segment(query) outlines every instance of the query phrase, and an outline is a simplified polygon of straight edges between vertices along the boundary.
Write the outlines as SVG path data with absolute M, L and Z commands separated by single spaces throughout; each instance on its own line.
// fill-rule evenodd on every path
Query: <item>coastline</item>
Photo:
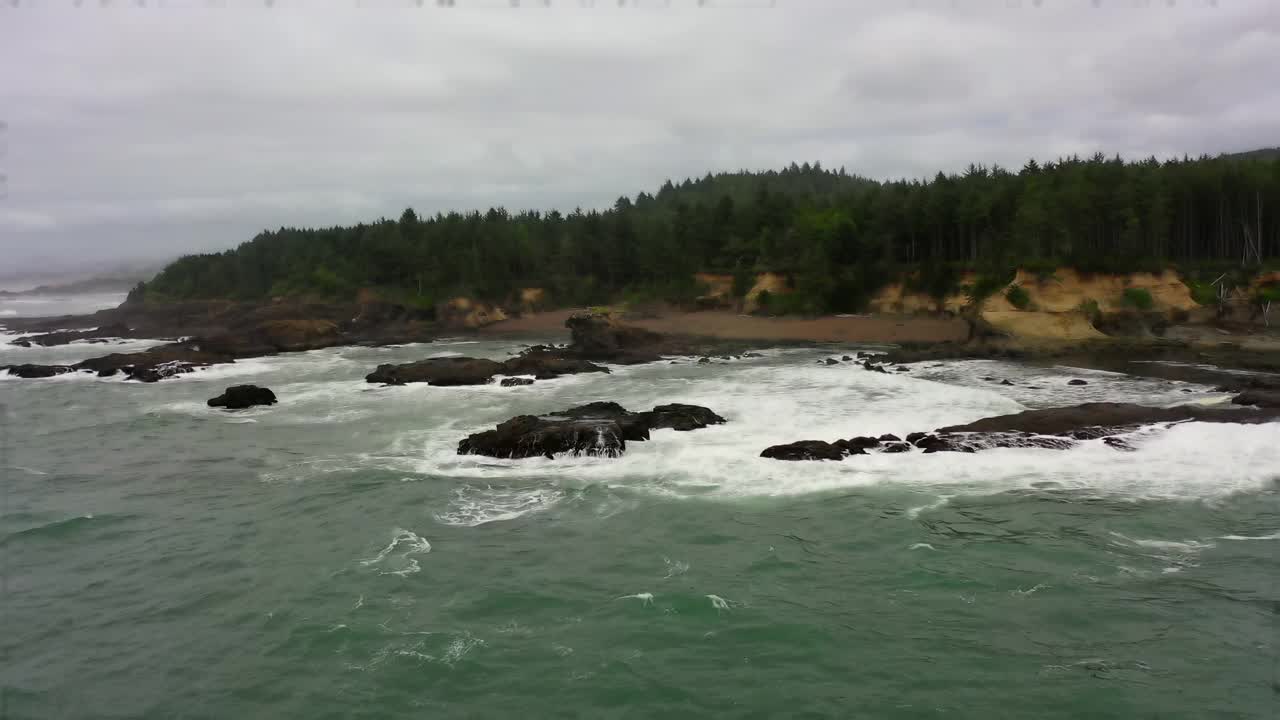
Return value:
M 693 311 L 669 311 L 641 317 L 624 316 L 622 321 L 628 325 L 663 334 L 736 341 L 799 343 L 845 342 L 850 343 L 935 343 L 964 342 L 968 336 L 968 324 L 963 318 L 903 315 L 865 315 L 802 317 L 762 317 L 717 310 Z M 578 310 L 568 309 L 535 313 L 500 321 L 477 329 L 478 334 L 490 336 L 517 335 L 544 335 L 566 333 L 565 321 Z

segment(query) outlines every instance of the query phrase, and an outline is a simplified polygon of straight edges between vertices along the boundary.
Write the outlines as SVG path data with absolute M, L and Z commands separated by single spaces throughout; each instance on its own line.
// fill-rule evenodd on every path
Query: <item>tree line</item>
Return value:
M 791 309 L 818 312 L 856 310 L 882 284 L 908 273 L 924 283 L 946 283 L 961 269 L 1071 266 L 1090 273 L 1155 270 L 1174 265 L 1194 273 L 1225 267 L 1261 267 L 1280 258 L 1280 160 L 1274 154 L 1131 161 L 1099 154 L 1086 159 L 1073 156 L 1042 164 L 1032 160 L 1016 171 L 974 164 L 957 174 L 938 173 L 932 179 L 877 181 L 807 163 L 778 171 L 725 173 L 663 184 L 657 192 L 620 198 L 607 210 L 449 212 L 423 218 L 410 208 L 397 219 L 324 228 L 283 228 L 265 232 L 229 251 L 181 257 L 135 291 L 135 295 L 158 300 L 208 298 L 258 299 L 293 294 L 347 299 L 365 287 L 397 301 L 427 305 L 456 294 L 504 302 L 524 287 L 544 287 L 555 303 L 570 305 L 645 298 L 685 301 L 699 293 L 692 276 L 699 271 L 734 273 L 739 292 L 758 271 L 787 272 L 797 286 Z

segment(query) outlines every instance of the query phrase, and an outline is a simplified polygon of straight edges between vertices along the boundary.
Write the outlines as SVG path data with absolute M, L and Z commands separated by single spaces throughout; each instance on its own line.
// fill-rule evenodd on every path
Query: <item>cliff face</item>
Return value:
M 1192 299 L 1190 291 L 1175 271 L 1169 270 L 1159 274 L 1139 273 L 1121 275 L 1105 274 L 1082 274 L 1070 268 L 1060 268 L 1050 276 L 1042 279 L 1025 270 L 1019 270 L 1012 284 L 1020 285 L 1027 293 L 1030 300 L 1030 307 L 1039 311 L 1059 313 L 1078 310 L 1082 304 L 1092 301 L 1100 312 L 1117 312 L 1129 309 L 1124 302 L 1124 292 L 1129 289 L 1147 290 L 1152 299 L 1151 311 L 1166 312 L 1173 310 L 1189 312 L 1201 307 Z M 1018 311 L 1005 297 L 1007 286 L 984 301 L 983 311 Z

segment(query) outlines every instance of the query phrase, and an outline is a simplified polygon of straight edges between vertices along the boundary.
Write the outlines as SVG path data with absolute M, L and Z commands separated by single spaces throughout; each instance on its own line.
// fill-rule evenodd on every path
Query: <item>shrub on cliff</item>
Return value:
M 1144 311 L 1149 310 L 1154 306 L 1154 301 L 1149 290 L 1142 288 L 1135 288 L 1131 287 L 1124 290 L 1122 296 L 1122 301 L 1125 306 Z
M 1005 295 L 1006 299 L 1016 308 L 1020 310 L 1025 310 L 1030 306 L 1031 302 L 1030 295 L 1021 285 L 1013 284 L 1006 290 Z

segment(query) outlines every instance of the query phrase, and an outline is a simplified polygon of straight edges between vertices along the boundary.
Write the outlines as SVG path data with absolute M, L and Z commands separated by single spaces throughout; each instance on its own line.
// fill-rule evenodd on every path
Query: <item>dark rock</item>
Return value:
M 827 442 L 814 440 L 772 446 L 762 451 L 760 457 L 781 460 L 795 461 L 808 460 L 842 460 L 846 454 L 843 449 Z
M 710 358 L 706 357 L 701 357 L 697 362 L 700 364 L 707 364 L 711 362 Z
M 163 362 L 152 365 L 130 366 L 122 369 L 127 379 L 150 383 L 158 381 L 181 374 L 193 372 L 197 366 L 191 363 L 176 360 Z M 110 368 L 98 369 L 99 376 L 105 370 L 109 370 Z
M 176 343 L 134 353 L 115 353 L 83 361 L 74 365 L 76 369 L 93 371 L 104 378 L 122 372 L 127 379 L 143 382 L 153 382 L 192 372 L 196 369 L 213 364 L 233 362 L 231 357 L 205 351 L 186 343 Z
M 1215 409 L 1199 405 L 1183 405 L 1164 408 L 1122 403 L 1088 403 L 1075 406 L 1024 411 L 1020 413 L 987 418 L 970 423 L 940 428 L 937 433 L 1028 432 L 1039 435 L 1064 435 L 1085 431 L 1093 433 L 1092 438 L 1117 433 L 1112 430 L 1156 423 L 1186 421 L 1242 423 L 1253 424 L 1272 421 L 1280 417 L 1280 412 L 1273 408 L 1254 410 Z
M 1256 390 L 1248 390 L 1234 397 L 1231 402 L 1238 405 L 1248 405 L 1267 408 L 1280 408 L 1280 390 L 1267 390 L 1260 389 Z
M 272 405 L 277 403 L 277 399 L 274 393 L 270 389 L 252 385 L 240 385 L 230 387 L 221 395 L 207 401 L 208 406 L 225 408 L 230 410 L 246 408 L 259 405 Z
M 1088 385 L 1087 381 L 1080 379 L 1070 379 L 1067 384 L 1074 386 L 1079 386 Z
M 888 453 L 905 452 L 911 444 L 927 453 L 942 452 L 961 452 L 970 453 L 997 448 L 1034 448 L 1060 450 L 1075 447 L 1079 442 L 1098 439 L 1119 450 L 1135 449 L 1121 436 L 1145 425 L 1186 421 L 1254 424 L 1280 421 L 1280 407 L 1266 407 L 1255 409 L 1216 409 L 1193 405 L 1164 408 L 1115 403 L 1090 403 L 1071 407 L 1036 410 L 984 419 L 972 423 L 942 428 L 932 433 L 911 433 L 905 443 L 890 434 L 877 439 L 860 437 L 831 444 L 848 455 L 878 446 L 880 451 Z M 828 459 L 805 457 L 803 452 L 794 452 L 787 459 Z M 801 444 L 791 444 L 773 448 L 790 448 Z
M 855 444 L 849 440 L 841 439 L 832 443 L 832 445 L 842 450 L 845 455 L 863 455 L 867 454 L 866 449 Z
M 852 357 L 848 355 L 844 355 L 841 359 L 842 362 L 848 362 L 854 359 Z
M 830 366 L 839 364 L 839 361 L 831 358 L 826 358 L 823 364 Z
M 841 442 L 851 449 L 863 450 L 879 446 L 881 441 L 877 438 L 864 436 L 857 436 Z
M 128 326 L 121 323 L 115 323 L 88 330 L 61 330 L 21 337 L 11 343 L 25 347 L 31 347 L 35 345 L 47 347 L 65 345 L 75 341 L 106 342 L 103 338 L 126 337 L 131 333 Z
M 505 368 L 503 364 L 492 360 L 461 357 L 444 357 L 427 359 L 405 364 L 387 364 L 379 365 L 374 372 L 366 376 L 366 382 L 399 385 L 418 382 L 439 386 L 479 385 L 489 383 L 494 375 L 504 372 Z
M 1107 437 L 1102 440 L 1105 444 L 1115 449 L 1123 451 L 1134 451 L 1137 449 L 1123 439 L 1116 437 Z
M 501 380 L 500 385 L 504 387 L 508 387 L 530 385 L 536 381 L 530 378 L 514 377 L 509 377 Z
M 724 424 L 727 420 L 705 407 L 682 404 L 668 404 L 656 407 L 644 414 L 651 429 L 659 429 L 668 428 L 680 431 L 686 431 L 700 429 L 709 425 Z
M 551 420 L 528 415 L 515 417 L 500 424 L 494 429 L 471 435 L 460 442 L 457 450 L 458 454 L 476 454 L 502 458 L 522 458 L 540 456 L 551 458 L 560 453 L 596 456 L 617 457 L 625 452 L 626 442 L 617 421 L 603 419 L 565 420 Z
M 647 414 L 630 412 L 616 402 L 603 401 L 590 403 L 554 413 L 549 418 L 568 418 L 576 420 L 607 420 L 617 423 L 621 434 L 624 440 L 643 441 L 650 439 L 650 430 L 654 429 Z
M 671 349 L 668 339 L 661 334 L 633 326 L 617 323 L 605 316 L 587 313 L 580 313 L 567 318 L 565 325 L 569 328 L 572 340 L 570 348 L 576 355 L 585 359 L 624 364 L 637 364 L 658 360 L 664 351 Z
M 74 371 L 72 367 L 56 365 L 19 364 L 6 366 L 8 374 L 27 379 L 47 378 L 67 373 Z
M 895 369 L 899 372 L 909 372 L 910 368 L 903 366 L 899 366 Z
M 746 352 L 742 353 L 742 358 L 755 358 L 764 357 L 760 353 L 752 352 Z
M 869 360 L 864 360 L 863 367 L 865 370 L 883 373 L 887 374 L 887 371 L 881 366 L 872 364 Z
M 988 376 L 985 376 L 981 378 L 984 381 L 992 382 L 996 382 L 996 378 Z
M 490 430 L 474 434 L 461 441 L 458 447 L 458 454 L 478 454 L 501 458 L 550 457 L 562 453 L 616 457 L 624 453 L 627 441 L 644 441 L 649 439 L 651 430 L 666 428 L 678 430 L 693 430 L 726 421 L 709 409 L 699 406 L 676 404 L 658 406 L 649 411 L 634 413 L 614 402 L 593 402 L 540 417 L 528 415 L 513 418 Z
M 892 442 L 899 441 L 902 439 L 894 434 L 884 434 L 878 437 L 879 442 Z
M 539 379 L 548 379 L 570 374 L 597 372 L 610 373 L 608 368 L 578 357 L 563 350 L 546 350 L 538 348 L 533 348 L 518 356 L 502 362 L 504 373 L 510 375 L 533 374 Z
M 1012 382 L 1007 379 L 1005 379 L 1000 382 L 1001 385 L 1006 386 L 1010 386 L 1014 385 Z

